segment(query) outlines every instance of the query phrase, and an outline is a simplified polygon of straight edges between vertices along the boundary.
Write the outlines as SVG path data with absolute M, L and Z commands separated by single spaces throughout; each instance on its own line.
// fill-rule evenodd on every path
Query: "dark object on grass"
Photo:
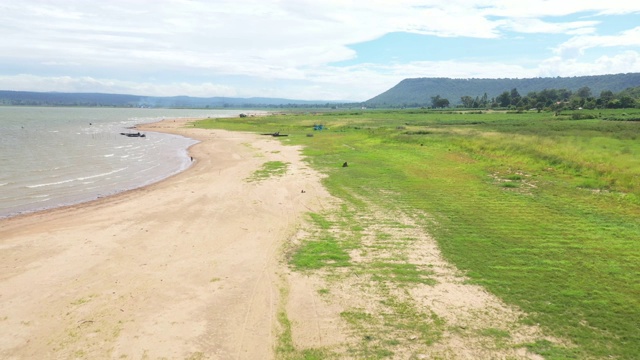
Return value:
M 289 136 L 286 134 L 280 134 L 279 132 L 275 132 L 273 133 L 264 133 L 261 135 L 269 135 L 275 137 Z
M 348 167 L 348 163 L 346 162 L 344 162 L 342 166 L 343 167 Z

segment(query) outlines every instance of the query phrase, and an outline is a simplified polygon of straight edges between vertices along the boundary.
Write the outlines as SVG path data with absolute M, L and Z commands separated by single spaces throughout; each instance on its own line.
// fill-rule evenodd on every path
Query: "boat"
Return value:
M 146 137 L 146 135 L 139 132 L 137 133 L 119 133 L 122 135 L 129 137 Z

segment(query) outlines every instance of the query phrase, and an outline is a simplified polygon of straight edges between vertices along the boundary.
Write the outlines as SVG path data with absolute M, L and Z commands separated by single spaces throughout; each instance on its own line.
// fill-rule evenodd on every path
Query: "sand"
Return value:
M 282 248 L 298 231 L 304 212 L 321 210 L 329 196 L 320 184 L 321 176 L 304 164 L 298 147 L 286 146 L 272 138 L 253 134 L 188 128 L 184 119 L 145 125 L 140 131 L 163 131 L 184 135 L 201 141 L 189 150 L 195 161 L 188 170 L 153 185 L 83 204 L 0 220 L 0 359 L 106 358 L 141 359 L 170 358 L 270 359 L 273 355 L 278 329 L 277 312 L 281 304 L 281 290 L 286 284 L 286 266 L 281 258 Z M 289 162 L 286 175 L 253 182 L 245 180 L 267 161 Z M 331 332 L 329 324 L 323 331 Z

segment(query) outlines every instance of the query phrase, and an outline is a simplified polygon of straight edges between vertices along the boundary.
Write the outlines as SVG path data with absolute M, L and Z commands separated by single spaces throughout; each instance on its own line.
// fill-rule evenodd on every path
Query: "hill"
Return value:
M 516 88 L 520 94 L 525 95 L 534 91 L 541 91 L 545 89 L 566 89 L 574 92 L 583 87 L 589 87 L 594 95 L 599 95 L 601 91 L 608 90 L 615 92 L 619 92 L 628 88 L 640 86 L 640 73 L 627 73 L 625 74 L 567 77 L 515 79 L 462 79 L 440 78 L 413 78 L 403 80 L 392 88 L 377 96 L 366 101 L 365 105 L 371 107 L 431 106 L 431 97 L 440 96 L 449 100 L 452 105 L 461 104 L 461 96 L 481 97 L 486 93 L 489 99 L 495 97 L 506 91 Z
M 56 106 L 93 106 L 116 107 L 152 107 L 175 108 L 222 108 L 229 107 L 240 108 L 263 107 L 294 106 L 324 106 L 337 102 L 329 101 L 313 101 L 258 97 L 248 98 L 214 97 L 205 98 L 184 96 L 164 97 L 145 96 L 122 94 L 87 93 L 38 92 L 22 91 L 12 91 L 0 90 L 0 105 Z

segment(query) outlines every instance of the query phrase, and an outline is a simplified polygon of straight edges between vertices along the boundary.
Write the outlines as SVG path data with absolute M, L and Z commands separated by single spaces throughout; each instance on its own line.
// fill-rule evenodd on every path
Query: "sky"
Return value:
M 0 90 L 115 93 L 153 96 L 240 97 L 268 97 L 309 100 L 365 101 L 387 90 L 406 78 L 431 77 L 466 78 L 505 78 L 562 77 L 640 72 L 640 2 L 629 0 L 519 0 L 122 0 L 0 0 Z

